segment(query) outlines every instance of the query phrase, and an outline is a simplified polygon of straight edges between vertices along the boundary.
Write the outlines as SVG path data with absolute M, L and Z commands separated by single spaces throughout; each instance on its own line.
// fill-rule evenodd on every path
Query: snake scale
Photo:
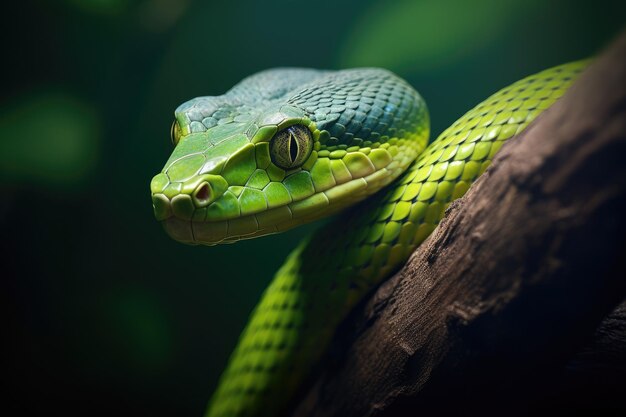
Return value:
M 172 239 L 191 244 L 216 245 L 278 232 L 336 213 L 332 220 L 294 249 L 277 273 L 254 310 L 207 409 L 207 416 L 274 416 L 284 413 L 303 379 L 307 377 L 326 349 L 338 324 L 364 295 L 404 264 L 412 252 L 436 228 L 450 202 L 462 196 L 486 168 L 503 143 L 523 130 L 535 117 L 557 100 L 588 63 L 584 60 L 552 68 L 523 79 L 495 93 L 456 121 L 429 144 L 429 115 L 424 100 L 408 83 L 387 70 L 373 68 L 330 71 L 303 69 L 273 69 L 249 76 L 223 95 L 191 99 L 177 108 L 171 136 L 176 146 L 162 171 L 151 180 L 154 213 Z

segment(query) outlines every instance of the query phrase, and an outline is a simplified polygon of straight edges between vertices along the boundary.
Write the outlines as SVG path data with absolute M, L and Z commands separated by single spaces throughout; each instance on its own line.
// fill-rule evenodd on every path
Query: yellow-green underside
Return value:
M 474 181 L 487 167 L 504 142 L 519 133 L 538 115 L 560 98 L 588 62 L 584 61 L 567 64 L 544 71 L 519 81 L 493 95 L 468 112 L 440 135 L 396 182 L 390 185 L 387 193 L 379 194 L 345 212 L 297 248 L 287 259 L 262 297 L 240 339 L 207 410 L 207 416 L 276 416 L 287 408 L 295 392 L 324 352 L 338 324 L 365 294 L 402 265 L 417 246 L 434 230 L 451 201 L 462 196 Z

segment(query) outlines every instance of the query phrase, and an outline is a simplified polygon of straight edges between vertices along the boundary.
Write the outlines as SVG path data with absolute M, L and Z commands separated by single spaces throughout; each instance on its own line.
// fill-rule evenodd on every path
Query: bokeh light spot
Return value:
M 473 1 L 455 0 L 423 1 L 404 0 L 397 2 L 385 2 L 375 3 L 360 16 L 355 22 L 350 33 L 339 50 L 339 62 L 341 67 L 377 66 L 397 71 L 430 71 L 457 63 L 465 57 L 470 56 L 478 49 L 486 47 L 516 19 L 522 19 L 525 14 L 533 11 L 534 0 L 504 2 L 497 0 L 477 0 Z
M 93 171 L 97 160 L 101 134 L 99 120 L 95 109 L 85 102 L 66 93 L 44 93 L 21 98 L 10 107 L 3 110 L 0 114 L 0 156 L 0 173 L 5 184 L 28 184 L 65 186 L 83 183 Z

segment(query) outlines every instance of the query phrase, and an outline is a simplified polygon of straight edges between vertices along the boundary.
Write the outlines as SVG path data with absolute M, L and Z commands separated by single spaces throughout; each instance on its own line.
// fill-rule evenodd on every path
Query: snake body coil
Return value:
M 257 305 L 210 403 L 207 416 L 275 416 L 285 410 L 296 389 L 322 355 L 340 321 L 365 294 L 400 267 L 419 244 L 434 230 L 451 201 L 462 196 L 474 181 L 487 168 L 498 149 L 559 98 L 587 63 L 577 62 L 556 67 L 525 78 L 489 97 L 455 122 L 428 146 L 429 124 L 427 110 L 421 97 L 404 81 L 386 70 L 362 69 L 332 72 L 298 69 L 279 69 L 266 71 L 247 78 L 223 96 L 192 99 L 178 108 L 172 135 L 177 146 L 162 172 L 153 178 L 151 186 L 155 214 L 172 237 L 186 243 L 211 245 L 278 232 L 341 211 L 339 215 L 290 254 Z

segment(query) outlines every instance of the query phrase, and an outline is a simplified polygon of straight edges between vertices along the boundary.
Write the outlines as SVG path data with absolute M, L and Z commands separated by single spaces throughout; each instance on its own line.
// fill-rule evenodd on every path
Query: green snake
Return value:
M 274 416 L 285 412 L 298 388 L 322 356 L 341 320 L 369 291 L 403 265 L 413 251 L 436 228 L 450 202 L 464 195 L 474 180 L 484 172 L 503 143 L 523 130 L 537 116 L 560 97 L 589 62 L 580 61 L 545 70 L 504 88 L 473 108 L 429 144 L 429 115 L 424 100 L 408 83 L 387 70 L 371 68 L 330 71 L 303 69 L 273 69 L 249 76 L 223 95 L 191 99 L 176 109 L 172 137 L 175 147 L 163 170 L 150 182 L 155 216 L 173 239 L 190 244 L 217 245 L 279 232 L 334 214 L 335 218 L 295 248 L 277 273 L 254 310 L 207 409 L 207 416 Z

